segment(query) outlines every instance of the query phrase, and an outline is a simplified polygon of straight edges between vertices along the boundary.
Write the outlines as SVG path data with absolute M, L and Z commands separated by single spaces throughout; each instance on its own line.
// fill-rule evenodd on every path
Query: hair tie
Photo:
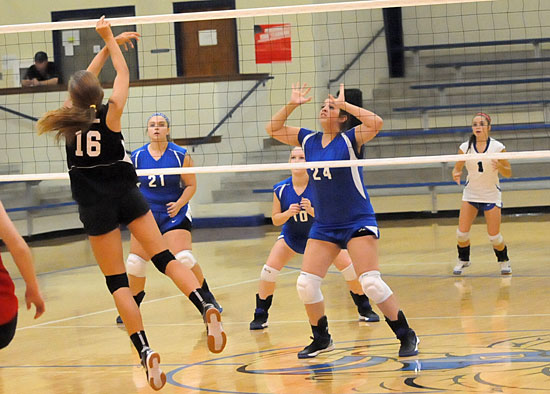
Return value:
M 166 123 L 167 123 L 167 127 L 170 127 L 170 121 L 168 117 L 168 116 L 163 113 L 159 112 L 155 112 L 157 113 L 154 113 L 148 117 L 147 122 L 148 123 L 152 118 L 156 116 L 160 116 L 165 119 Z
M 94 109 L 95 111 L 96 109 L 96 105 L 95 104 L 91 104 L 89 107 Z
M 491 124 L 491 117 L 487 114 L 482 112 L 478 112 L 476 115 L 476 116 L 480 116 L 485 117 L 489 124 Z

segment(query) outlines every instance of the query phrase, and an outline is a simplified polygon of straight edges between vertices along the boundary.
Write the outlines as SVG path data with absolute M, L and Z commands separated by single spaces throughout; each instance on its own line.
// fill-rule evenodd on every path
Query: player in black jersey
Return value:
M 121 116 L 128 96 L 129 86 L 129 71 L 119 45 L 133 45 L 131 40 L 140 37 L 136 32 L 123 33 L 115 38 L 107 21 L 103 17 L 97 22 L 96 30 L 107 44 L 94 58 L 86 71 L 78 71 L 70 79 L 68 89 L 69 96 L 62 108 L 46 113 L 38 123 L 38 134 L 57 130 L 57 139 L 65 138 L 72 193 L 79 206 L 80 218 L 88 235 L 96 259 L 106 278 L 106 282 L 132 341 L 141 357 L 151 387 L 157 391 L 165 385 L 166 377 L 159 367 L 160 355 L 149 348 L 138 307 L 130 291 L 123 258 L 123 252 L 119 224 L 125 224 L 147 252 L 156 267 L 172 279 L 179 289 L 183 291 L 203 315 L 207 328 L 209 349 L 213 352 L 221 352 L 225 346 L 226 340 L 218 310 L 204 301 L 204 292 L 190 269 L 177 261 L 170 251 L 158 228 L 147 203 L 136 186 L 137 178 L 134 168 L 125 151 L 121 131 Z M 110 54 L 116 73 L 112 93 L 107 104 L 103 105 L 103 91 L 97 77 Z

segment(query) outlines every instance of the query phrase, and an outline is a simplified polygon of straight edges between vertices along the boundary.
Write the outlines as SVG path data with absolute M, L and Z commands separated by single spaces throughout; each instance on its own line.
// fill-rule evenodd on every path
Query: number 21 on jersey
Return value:
M 86 155 L 90 157 L 96 157 L 100 155 L 101 151 L 101 145 L 100 141 L 101 139 L 101 135 L 99 131 L 95 130 L 91 130 L 86 133 Z M 82 146 L 82 131 L 78 131 L 75 135 L 76 141 L 76 146 L 75 155 L 80 157 L 84 156 L 84 152 Z
M 157 182 L 157 176 L 153 175 L 149 175 L 148 177 L 149 181 L 149 184 L 148 184 L 150 188 L 158 187 L 160 185 L 161 187 L 165 186 L 164 175 L 160 174 L 162 175 L 158 175 L 158 181 L 160 182 Z
M 313 171 L 313 172 L 312 176 L 313 180 L 321 180 L 322 178 L 319 174 L 319 170 L 322 170 L 319 168 L 315 168 L 311 170 Z M 330 168 L 323 168 L 322 171 L 322 175 L 326 178 L 330 180 L 332 180 L 332 176 L 330 170 Z

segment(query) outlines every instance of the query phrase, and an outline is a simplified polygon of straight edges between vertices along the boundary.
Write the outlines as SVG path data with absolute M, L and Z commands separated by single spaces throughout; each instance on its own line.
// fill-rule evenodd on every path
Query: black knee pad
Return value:
M 112 294 L 117 290 L 123 287 L 129 288 L 129 283 L 128 278 L 126 273 L 122 273 L 124 274 L 110 275 L 105 277 L 107 286 L 111 294 Z
M 0 326 L 0 349 L 7 347 L 14 337 L 16 331 L 17 321 L 17 313 L 14 318 L 8 322 Z
M 157 254 L 151 258 L 152 261 L 155 266 L 161 273 L 165 274 L 166 268 L 168 264 L 169 263 L 173 260 L 176 260 L 175 257 L 172 252 L 171 253 L 168 249 Z

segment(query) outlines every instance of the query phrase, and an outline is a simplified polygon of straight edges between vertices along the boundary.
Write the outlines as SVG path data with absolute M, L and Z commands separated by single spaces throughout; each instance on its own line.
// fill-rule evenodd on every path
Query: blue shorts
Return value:
M 182 229 L 184 230 L 191 231 L 192 225 L 191 220 L 186 216 L 187 212 L 180 210 L 176 216 L 172 218 L 168 215 L 167 211 L 152 211 L 153 215 L 161 233 L 162 234 L 166 233 L 172 230 Z
M 378 227 L 372 225 L 359 222 L 358 223 L 343 227 L 339 226 L 337 227 L 320 225 L 315 221 L 309 233 L 309 238 L 330 242 L 340 246 L 341 249 L 347 249 L 348 242 L 353 238 L 363 236 L 373 236 L 378 239 L 380 235 Z
M 501 206 L 498 206 L 494 203 L 490 203 L 472 202 L 468 201 L 468 203 L 477 209 L 483 211 L 488 211 L 496 207 L 502 208 L 502 204 Z
M 295 252 L 299 254 L 304 254 L 306 245 L 307 243 L 307 237 L 293 237 L 286 234 L 281 233 L 278 238 L 279 239 L 283 239 L 286 244 L 290 248 Z

